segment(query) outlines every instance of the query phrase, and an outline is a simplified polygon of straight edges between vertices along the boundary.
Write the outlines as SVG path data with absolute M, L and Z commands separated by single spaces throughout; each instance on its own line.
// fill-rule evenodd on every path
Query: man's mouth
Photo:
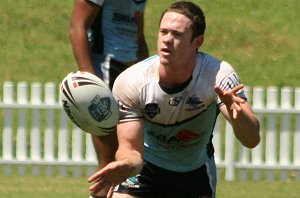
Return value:
M 164 54 L 170 54 L 171 52 L 172 51 L 167 48 L 161 48 L 161 52 Z

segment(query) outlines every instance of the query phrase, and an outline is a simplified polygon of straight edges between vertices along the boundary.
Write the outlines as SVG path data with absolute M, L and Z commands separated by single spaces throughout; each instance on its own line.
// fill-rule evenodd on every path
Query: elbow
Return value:
M 74 21 L 71 21 L 70 26 L 69 24 L 69 29 L 68 34 L 69 32 L 69 38 L 71 39 L 77 36 L 78 35 L 80 35 L 80 33 L 85 31 L 85 28 L 79 24 Z
M 248 148 L 252 149 L 259 145 L 260 141 L 261 140 L 259 134 L 258 137 L 254 138 L 250 141 L 246 143 L 244 143 L 244 146 Z
M 253 130 L 248 134 L 250 134 L 247 138 L 243 143 L 244 146 L 248 148 L 252 149 L 259 145 L 260 141 L 261 141 L 260 132 L 260 126 L 258 122 L 254 130 Z
M 69 37 L 70 39 L 75 36 L 73 35 L 76 35 L 76 32 L 74 26 L 71 24 L 69 28 Z

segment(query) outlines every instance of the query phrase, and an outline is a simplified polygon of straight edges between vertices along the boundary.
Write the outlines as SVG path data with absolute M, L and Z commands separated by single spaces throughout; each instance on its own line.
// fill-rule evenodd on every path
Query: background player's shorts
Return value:
M 105 61 L 103 58 L 102 54 L 94 53 L 92 53 L 92 59 L 93 67 L 95 71 L 97 76 L 99 77 L 112 89 L 113 84 L 118 75 L 126 69 L 129 67 L 120 62 L 113 59 L 114 58 L 108 57 Z
M 92 59 L 93 67 L 96 73 L 96 75 L 102 79 L 103 79 L 103 74 L 101 70 L 101 63 L 103 62 L 103 58 L 102 54 L 96 53 L 92 53 L 91 57 Z
M 180 173 L 167 170 L 156 166 L 146 161 L 143 169 L 139 175 L 130 178 L 115 188 L 115 192 L 121 193 L 125 193 L 133 196 L 147 198 L 202 198 L 215 197 L 216 181 L 216 167 L 213 155 L 205 164 L 196 170 L 184 173 Z
M 105 61 L 101 64 L 101 68 L 103 75 L 103 81 L 107 84 L 108 84 L 112 90 L 113 84 L 118 75 L 126 69 L 128 68 L 128 66 L 108 56 Z

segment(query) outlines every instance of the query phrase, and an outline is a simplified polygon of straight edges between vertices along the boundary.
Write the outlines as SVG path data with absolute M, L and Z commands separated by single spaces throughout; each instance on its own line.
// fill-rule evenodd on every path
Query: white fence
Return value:
M 74 176 L 89 175 L 96 170 L 96 155 L 89 135 L 83 132 L 69 121 L 57 101 L 58 86 L 52 83 L 33 83 L 29 85 L 23 81 L 16 84 L 4 81 L 2 98 L 0 98 L 0 129 L 1 133 L 0 142 L 0 164 L 5 174 L 12 174 L 16 167 L 18 174 L 23 175 L 30 169 L 32 175 L 38 175 L 45 169 L 46 175 L 56 174 L 56 169 L 63 176 L 68 175 L 70 166 Z M 276 86 L 263 89 L 262 87 L 246 88 L 248 98 L 261 122 L 261 142 L 259 146 L 252 150 L 242 147 L 235 138 L 231 126 L 220 116 L 216 124 L 214 135 L 215 157 L 218 169 L 223 169 L 225 180 L 244 179 L 267 179 L 272 180 L 278 177 L 283 180 L 293 179 L 300 180 L 300 88 L 285 87 L 279 90 Z

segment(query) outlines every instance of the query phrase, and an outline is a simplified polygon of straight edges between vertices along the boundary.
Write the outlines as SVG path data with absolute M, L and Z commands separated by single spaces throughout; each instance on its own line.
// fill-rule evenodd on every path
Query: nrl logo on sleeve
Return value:
M 99 95 L 95 96 L 91 102 L 91 105 L 88 107 L 90 115 L 97 121 L 100 122 L 103 120 L 104 120 L 108 119 L 111 115 L 112 114 L 110 110 L 111 102 L 110 98 L 108 97 L 100 98 L 102 97 L 98 96 Z

